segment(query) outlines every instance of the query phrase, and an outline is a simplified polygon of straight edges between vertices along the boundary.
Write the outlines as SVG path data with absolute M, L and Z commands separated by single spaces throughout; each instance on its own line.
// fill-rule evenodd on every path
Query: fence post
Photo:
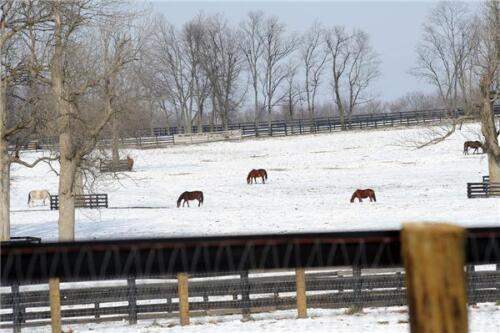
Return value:
M 240 275 L 241 282 L 242 302 L 242 317 L 243 315 L 242 321 L 246 321 L 250 320 L 250 292 L 249 275 L 248 271 L 243 271 Z
M 179 308 L 180 322 L 181 326 L 189 325 L 190 320 L 189 317 L 189 311 L 188 288 L 188 276 L 186 272 L 182 272 L 177 274 L 178 284 Z
M 12 312 L 13 310 L 13 329 L 14 333 L 18 333 L 21 332 L 22 314 L 20 303 L 19 284 L 17 281 L 12 284 L 11 288 L 13 305 Z
M 466 288 L 464 266 L 464 247 L 465 231 L 461 227 L 445 224 L 414 223 L 416 224 L 404 224 L 401 233 L 402 257 L 406 272 L 407 301 L 409 305 L 410 327 L 411 333 L 422 332 L 447 332 L 466 333 L 468 328 L 467 319 Z
M 60 291 L 60 287 L 59 278 L 49 278 L 49 300 L 51 316 L 51 323 L 52 333 L 62 333 L 61 324 L 61 310 Z
M 129 323 L 130 325 L 138 323 L 137 322 L 137 309 L 136 284 L 135 277 L 128 277 L 127 280 L 127 291 L 128 307 L 128 311 Z
M 353 297 L 354 297 L 352 309 L 353 312 L 360 312 L 362 309 L 362 282 L 361 277 L 362 273 L 361 271 L 361 267 L 357 265 L 353 265 L 353 276 L 354 280 Z
M 473 265 L 468 265 L 466 266 L 466 270 L 467 276 L 466 274 L 467 284 L 467 292 L 469 305 L 475 305 L 476 303 L 474 299 L 475 292 L 474 291 L 476 286 L 475 283 L 475 266 Z
M 298 318 L 307 318 L 307 303 L 306 292 L 305 273 L 305 269 L 301 267 L 302 268 L 296 268 L 295 274 L 296 278 L 296 298 L 297 306 Z

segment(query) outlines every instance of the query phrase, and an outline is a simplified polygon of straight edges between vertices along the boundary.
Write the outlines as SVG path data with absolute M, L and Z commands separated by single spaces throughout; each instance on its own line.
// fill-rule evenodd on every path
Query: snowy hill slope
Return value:
M 93 210 L 77 209 L 76 239 L 148 237 L 165 237 L 183 235 L 208 235 L 316 231 L 326 231 L 399 228 L 404 221 L 446 221 L 467 226 L 500 226 L 500 199 L 466 199 L 466 182 L 481 181 L 481 176 L 487 174 L 487 155 L 462 155 L 463 140 L 474 139 L 474 125 L 469 125 L 443 143 L 418 150 L 410 146 L 411 141 L 424 135 L 426 130 L 420 128 L 392 130 L 361 131 L 292 137 L 245 140 L 238 142 L 223 142 L 149 150 L 132 150 L 126 151 L 135 158 L 134 172 L 119 175 L 118 180 L 109 175 L 103 178 L 98 185 L 98 192 L 109 194 L 110 209 Z M 47 189 L 53 194 L 57 193 L 57 178 L 46 165 L 40 165 L 31 170 L 14 165 L 11 199 L 13 236 L 36 236 L 48 240 L 57 238 L 57 211 L 50 211 L 47 205 L 27 208 L 27 193 L 34 189 Z M 191 202 L 191 208 L 176 208 L 176 199 L 184 190 L 202 190 L 206 196 L 204 205 L 198 208 L 196 201 Z M 350 196 L 356 188 L 372 188 L 376 192 L 377 202 L 349 203 Z M 266 168 L 269 175 L 268 184 L 246 185 L 246 176 L 251 168 Z M 34 157 L 35 153 L 25 153 L 24 157 Z M 125 208 L 138 206 L 158 208 Z

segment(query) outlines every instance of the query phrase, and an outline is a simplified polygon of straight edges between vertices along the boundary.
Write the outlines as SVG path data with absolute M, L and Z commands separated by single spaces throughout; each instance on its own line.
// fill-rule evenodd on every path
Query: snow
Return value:
M 245 322 L 241 322 L 241 315 L 213 316 L 198 318 L 192 318 L 189 326 L 180 327 L 177 319 L 145 320 L 139 320 L 137 325 L 129 325 L 126 321 L 95 324 L 79 324 L 63 325 L 63 331 L 77 333 L 170 333 L 232 332 L 248 333 L 263 332 L 270 333 L 309 332 L 322 333 L 339 332 L 381 332 L 388 333 L 409 331 L 407 307 L 390 307 L 386 308 L 365 309 L 359 314 L 347 314 L 345 309 L 308 309 L 308 319 L 296 319 L 296 311 L 292 310 L 282 311 L 277 311 L 270 313 L 252 314 L 252 320 Z M 500 307 L 490 303 L 484 303 L 469 308 L 469 332 L 476 332 L 481 333 L 496 332 L 500 331 Z M 29 328 L 31 333 L 50 333 L 50 326 Z M 11 330 L 0 330 L 1 333 L 7 333 Z
M 390 130 L 359 131 L 277 138 L 248 139 L 237 142 L 222 142 L 194 145 L 178 145 L 163 149 L 125 151 L 135 158 L 134 172 L 120 174 L 118 178 L 108 175 L 100 179 L 96 191 L 109 194 L 110 209 L 76 209 L 76 239 L 189 236 L 270 233 L 305 232 L 399 228 L 404 221 L 445 221 L 466 226 L 500 226 L 500 199 L 466 199 L 466 182 L 481 182 L 481 176 L 487 174 L 487 155 L 463 155 L 462 150 L 464 140 L 474 139 L 475 125 L 469 125 L 442 143 L 417 150 L 412 143 L 428 134 L 428 130 L 421 128 Z M 42 164 L 33 169 L 14 166 L 11 198 L 12 236 L 34 236 L 53 241 L 57 238 L 57 211 L 50 211 L 48 206 L 27 207 L 27 193 L 34 189 L 48 189 L 52 194 L 57 193 L 58 179 L 48 166 Z M 199 208 L 194 200 L 189 208 L 176 208 L 176 199 L 185 190 L 203 190 L 206 203 Z M 372 188 L 376 191 L 377 202 L 349 203 L 351 193 L 358 188 Z M 253 168 L 266 168 L 270 178 L 266 184 L 246 185 L 246 174 Z M 35 158 L 36 153 L 23 153 L 24 158 Z
M 466 182 L 481 182 L 481 176 L 487 174 L 487 160 L 485 155 L 462 155 L 464 140 L 476 140 L 477 125 L 468 125 L 444 142 L 418 150 L 411 143 L 424 137 L 430 132 L 422 128 L 360 131 L 279 138 L 248 139 L 237 142 L 222 142 L 194 145 L 179 145 L 163 149 L 123 151 L 135 158 L 134 171 L 113 176 L 107 175 L 100 179 L 95 192 L 109 194 L 110 209 L 76 209 L 76 239 L 92 239 L 218 235 L 241 234 L 338 231 L 399 228 L 402 223 L 410 221 L 445 221 L 466 226 L 500 226 L 500 199 L 466 199 Z M 65 331 L 72 329 L 74 333 L 95 332 L 142 333 L 184 332 L 310 332 L 405 332 L 409 330 L 406 307 L 366 309 L 359 315 L 347 315 L 344 310 L 308 309 L 309 319 L 297 320 L 295 311 L 279 311 L 252 315 L 253 320 L 243 323 L 239 315 L 193 318 L 190 326 L 180 328 L 177 319 L 143 320 L 133 327 L 124 322 L 72 325 L 64 325 Z M 53 194 L 57 193 L 58 179 L 48 166 L 42 164 L 33 169 L 12 166 L 11 210 L 12 236 L 39 236 L 45 241 L 57 239 L 57 211 L 50 211 L 48 206 L 27 207 L 27 192 L 36 189 L 47 189 Z M 500 306 L 490 303 L 469 307 L 471 332 L 500 332 Z M 176 208 L 176 199 L 185 190 L 203 190 L 206 202 L 199 208 L 194 200 L 189 208 Z M 378 202 L 349 203 L 351 193 L 358 188 L 373 188 Z M 253 168 L 266 168 L 270 178 L 266 184 L 246 185 L 246 174 Z M 29 328 L 30 332 L 50 332 L 49 326 Z M 22 157 L 32 160 L 41 153 L 26 153 Z

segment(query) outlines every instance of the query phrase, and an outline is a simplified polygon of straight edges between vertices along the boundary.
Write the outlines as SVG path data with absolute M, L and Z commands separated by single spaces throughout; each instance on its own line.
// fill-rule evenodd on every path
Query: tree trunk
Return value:
M 6 241 L 10 239 L 10 164 L 8 152 L 8 142 L 3 137 L 3 131 L 0 131 L 1 140 L 0 145 L 0 241 Z
M 487 153 L 488 157 L 489 177 L 489 179 L 490 183 L 500 183 L 500 157 L 496 156 L 490 152 L 491 153 Z
M 259 118 L 259 113 L 258 95 L 258 91 L 257 87 L 256 78 L 254 77 L 253 85 L 254 91 L 254 105 L 255 119 L 254 119 L 256 131 L 256 136 L 259 136 L 258 128 Z
M 8 142 L 5 135 L 7 124 L 6 91 L 6 84 L 5 80 L 0 82 L 0 241 L 5 241 L 10 239 L 10 162 L 8 152 Z
M 59 226 L 59 240 L 66 241 L 74 240 L 75 236 L 75 210 L 74 189 L 75 179 L 78 163 L 77 159 L 73 157 L 68 158 L 72 149 L 71 145 L 70 133 L 62 133 L 59 140 L 60 144 L 60 164 L 59 187 L 59 218 L 58 222 Z
M 116 114 L 113 115 L 112 124 L 112 159 L 114 168 L 117 168 L 119 165 L 119 158 L 120 160 L 119 151 L 119 145 L 118 124 L 118 120 Z M 111 107 L 111 105 L 108 106 Z
M 198 105 L 198 109 L 197 124 L 197 131 L 198 133 L 202 133 L 203 131 L 203 103 L 202 103 Z
M 83 180 L 84 176 L 83 171 L 79 168 L 78 167 L 75 176 L 74 190 L 74 194 L 79 195 L 83 195 L 84 193 L 84 182 Z

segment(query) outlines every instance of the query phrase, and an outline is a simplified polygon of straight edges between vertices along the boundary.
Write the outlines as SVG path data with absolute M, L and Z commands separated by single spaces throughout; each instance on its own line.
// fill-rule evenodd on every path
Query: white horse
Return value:
M 32 190 L 34 191 L 30 191 L 28 197 L 28 206 L 31 207 L 33 206 L 35 200 L 43 200 L 43 204 L 45 207 L 45 200 L 48 199 L 50 203 L 50 192 L 49 194 L 48 190 Z

